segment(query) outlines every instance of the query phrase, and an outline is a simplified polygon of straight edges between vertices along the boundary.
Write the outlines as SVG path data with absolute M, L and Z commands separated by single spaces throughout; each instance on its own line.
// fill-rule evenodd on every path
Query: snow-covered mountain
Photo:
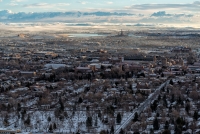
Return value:
M 75 18 L 89 16 L 97 16 L 101 17 L 112 16 L 133 16 L 134 14 L 125 13 L 121 13 L 113 12 L 114 13 L 108 12 L 76 12 L 42 12 L 38 13 L 36 12 L 32 13 L 28 13 L 22 12 L 14 13 L 8 10 L 4 10 L 0 11 L 0 21 L 31 21 L 43 19 L 63 17 L 71 17 Z

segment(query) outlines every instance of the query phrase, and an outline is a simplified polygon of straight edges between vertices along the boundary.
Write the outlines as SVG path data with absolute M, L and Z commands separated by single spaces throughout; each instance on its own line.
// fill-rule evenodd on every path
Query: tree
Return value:
M 124 132 L 122 128 L 121 127 L 119 134 L 124 134 Z
M 49 116 L 47 120 L 48 120 L 49 123 L 51 121 L 51 117 Z
M 17 105 L 17 111 L 21 111 L 21 104 L 19 102 Z
M 134 116 L 133 122 L 134 120 L 134 122 L 138 121 L 138 113 L 136 112 Z
M 175 97 L 173 93 L 172 95 L 171 102 L 172 104 L 175 100 Z
M 198 113 L 199 112 L 195 111 L 193 117 L 196 121 L 198 118 Z
M 169 127 L 169 122 L 167 121 L 166 120 L 164 128 L 167 130 Z
M 86 126 L 88 127 L 92 127 L 92 117 L 88 117 L 86 121 Z
M 157 100 L 160 101 L 161 100 L 161 96 L 159 95 Z
M 158 101 L 156 99 L 153 103 L 152 105 L 151 103 L 151 107 L 152 111 L 156 111 L 158 105 Z
M 102 114 L 101 116 L 101 111 L 99 109 L 98 113 L 98 117 L 101 118 Z
M 190 106 L 191 105 L 187 103 L 185 109 L 188 114 L 189 114 Z
M 150 130 L 150 134 L 154 134 L 154 129 L 151 128 Z
M 80 96 L 78 102 L 78 103 L 82 103 L 83 101 L 83 100 Z
M 65 118 L 68 118 L 68 114 L 69 113 L 65 112 L 63 113 Z
M 111 126 L 110 134 L 114 134 L 114 128 L 115 127 Z
M 179 103 L 177 104 L 182 104 L 182 100 L 180 96 L 179 95 L 177 102 Z
M 49 127 L 49 132 L 53 132 L 53 128 L 51 123 Z
M 183 127 L 185 124 L 186 126 L 186 123 L 184 119 L 179 117 L 176 119 L 175 132 L 175 133 L 180 134 L 182 133 Z
M 55 108 L 54 115 L 56 118 L 59 118 L 60 114 L 60 109 L 58 107 L 56 110 Z
M 115 110 L 113 106 L 111 105 L 107 107 L 107 111 L 110 115 L 114 115 Z
M 61 98 L 59 99 L 60 109 L 62 111 L 64 111 L 64 105 Z
M 169 83 L 169 84 L 173 85 L 174 83 L 172 79 L 171 79 Z
M 8 126 L 9 124 L 8 117 L 9 119 L 8 115 L 6 115 L 3 121 L 4 126 Z
M 81 134 L 78 129 L 78 132 L 75 134 Z
M 121 114 L 119 112 L 117 115 L 117 119 L 116 120 L 118 124 L 120 124 L 122 119 L 121 118 Z
M 28 114 L 28 118 L 24 121 L 24 124 L 29 126 L 31 122 L 30 117 Z
M 100 134 L 106 134 L 108 133 L 104 130 L 102 130 L 101 129 Z
M 165 130 L 161 133 L 164 134 L 171 134 L 170 130 Z
M 53 124 L 53 129 L 57 129 L 56 123 Z
M 158 119 L 156 117 L 155 120 L 153 122 L 153 126 L 154 130 L 159 130 L 159 126 Z

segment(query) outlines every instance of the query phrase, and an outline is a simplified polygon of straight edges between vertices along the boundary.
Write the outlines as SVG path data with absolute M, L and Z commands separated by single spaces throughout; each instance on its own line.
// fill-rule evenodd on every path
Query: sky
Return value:
M 173 12 L 188 13 L 199 12 L 200 10 L 200 1 L 186 0 L 169 0 L 165 1 L 161 0 L 87 0 L 83 1 L 75 0 L 0 0 L 0 11 L 3 10 L 10 10 L 13 12 L 56 12 L 77 11 L 104 11 L 129 12 L 134 13 L 132 12 L 141 13 L 139 12 L 147 13 L 151 13 L 159 11 L 164 11 Z
M 161 24 L 176 24 L 178 25 L 183 24 L 187 26 L 185 27 L 190 27 L 191 24 L 198 25 L 200 26 L 200 0 L 0 0 L 0 22 L 50 22 L 85 23 L 137 23 L 140 25 L 145 23 L 158 25 Z M 117 13 L 121 13 L 121 15 L 116 15 Z M 97 12 L 100 11 L 101 13 Z

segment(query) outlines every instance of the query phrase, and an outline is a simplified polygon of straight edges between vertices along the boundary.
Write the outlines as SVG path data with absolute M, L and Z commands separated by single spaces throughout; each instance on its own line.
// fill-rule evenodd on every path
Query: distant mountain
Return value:
M 158 11 L 160 12 L 156 12 L 151 15 L 151 17 L 193 17 L 193 15 L 191 14 L 168 14 L 164 11 Z
M 32 13 L 28 13 L 22 12 L 14 13 L 8 10 L 3 10 L 1 11 L 0 12 L 0 21 L 30 21 L 44 19 L 63 17 L 77 17 L 94 16 L 102 16 L 100 17 L 106 16 L 104 17 L 113 16 L 133 16 L 134 14 L 125 13 L 121 13 L 113 12 L 115 13 L 109 12 L 77 12 L 46 12 L 36 13 L 38 12 Z

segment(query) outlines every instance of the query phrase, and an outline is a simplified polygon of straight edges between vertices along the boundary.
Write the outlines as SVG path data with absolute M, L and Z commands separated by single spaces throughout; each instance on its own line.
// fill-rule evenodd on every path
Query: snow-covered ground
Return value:
M 57 128 L 52 131 L 56 132 L 61 132 L 70 133 L 79 131 L 84 132 L 90 132 L 88 131 L 95 132 L 99 132 L 102 130 L 110 130 L 110 125 L 108 124 L 103 124 L 99 117 L 98 119 L 97 117 L 97 113 L 95 111 L 89 112 L 91 111 L 78 111 L 74 112 L 70 111 L 64 111 L 67 112 L 68 117 L 64 117 L 64 119 L 60 120 L 61 119 L 55 117 L 54 111 L 27 111 L 23 120 L 22 115 L 23 114 L 19 114 L 19 116 L 15 116 L 17 115 L 16 113 L 12 113 L 7 116 L 9 116 L 8 120 L 9 124 L 10 125 L 6 127 L 3 123 L 5 117 L 0 117 L 0 128 L 2 128 L 14 130 L 21 130 L 21 132 L 31 132 L 35 133 L 42 132 L 48 132 L 49 130 L 50 125 L 55 123 Z M 93 127 L 90 128 L 90 129 L 86 127 L 86 121 L 88 116 L 92 116 Z M 131 112 L 124 112 L 122 116 L 122 122 L 125 122 L 129 116 L 130 116 Z M 26 125 L 24 122 L 30 115 L 30 125 Z M 117 127 L 121 126 L 116 124 L 115 128 L 119 128 Z M 97 122 L 95 127 L 95 122 L 97 118 Z M 51 121 L 47 119 L 50 117 Z M 116 111 L 115 116 L 117 112 L 118 114 L 118 111 Z M 116 120 L 115 117 L 114 120 Z

